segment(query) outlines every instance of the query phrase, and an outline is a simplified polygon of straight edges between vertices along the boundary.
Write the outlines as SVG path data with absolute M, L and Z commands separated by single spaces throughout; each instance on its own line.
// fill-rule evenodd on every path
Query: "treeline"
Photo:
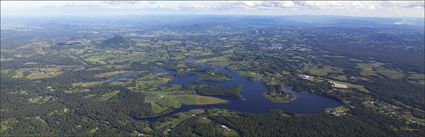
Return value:
M 208 124 L 205 124 L 196 120 L 196 118 L 191 118 L 183 122 L 176 127 L 172 129 L 171 136 L 223 136 L 223 133 L 219 132 L 216 128 L 217 125 L 224 125 L 237 131 L 240 136 L 251 137 L 275 137 L 288 136 L 317 137 L 342 136 L 346 137 L 369 136 L 420 136 L 425 135 L 425 131 L 404 132 L 406 131 L 395 131 L 390 128 L 391 125 L 396 126 L 400 123 L 395 120 L 388 120 L 381 116 L 367 112 L 368 113 L 362 113 L 360 117 L 347 115 L 347 116 L 335 117 L 327 114 L 315 115 L 304 115 L 282 116 L 282 112 L 277 110 L 264 114 L 239 113 L 238 115 L 218 116 L 213 113 L 207 113 L 209 119 L 213 121 Z
M 203 84 L 191 83 L 193 84 L 185 85 L 184 84 L 183 89 L 188 90 L 194 90 L 197 94 L 201 95 L 214 96 L 226 96 L 238 98 L 241 98 L 240 91 L 240 87 L 239 85 L 229 86 L 222 86 L 218 84 L 208 83 L 210 84 Z

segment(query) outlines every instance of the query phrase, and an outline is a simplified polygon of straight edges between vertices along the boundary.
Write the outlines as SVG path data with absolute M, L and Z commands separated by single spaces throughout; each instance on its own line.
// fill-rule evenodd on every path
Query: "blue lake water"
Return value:
M 106 80 L 108 81 L 117 81 L 123 79 L 125 79 L 131 77 L 137 76 L 142 74 L 142 72 L 136 71 L 129 71 L 131 72 L 126 72 L 121 74 L 115 75 L 114 75 L 111 77 Z
M 285 86 L 286 90 L 297 97 L 296 99 L 290 102 L 286 103 L 274 103 L 267 100 L 262 94 L 268 88 L 261 81 L 257 80 L 250 80 L 241 76 L 240 76 L 238 72 L 231 71 L 221 66 L 203 65 L 203 67 L 209 67 L 226 74 L 232 78 L 232 80 L 214 81 L 201 81 L 206 84 L 211 83 L 219 84 L 224 86 L 233 85 L 240 85 L 241 89 L 240 93 L 243 99 L 234 98 L 230 97 L 219 96 L 215 96 L 229 101 L 229 103 L 220 104 L 204 105 L 183 105 L 179 108 L 174 110 L 168 114 L 153 117 L 143 118 L 142 119 L 151 121 L 156 120 L 163 117 L 173 115 L 177 113 L 187 111 L 193 109 L 221 108 L 244 112 L 259 113 L 264 113 L 269 111 L 273 109 L 281 109 L 289 112 L 305 114 L 315 114 L 323 112 L 323 110 L 327 108 L 341 106 L 345 105 L 344 103 L 334 98 L 329 97 L 310 93 L 303 93 L 295 92 L 289 87 Z M 190 75 L 186 76 L 174 76 L 172 81 L 164 85 L 173 84 L 184 84 L 191 81 L 195 80 L 197 75 Z M 176 71 L 173 70 L 160 70 L 160 71 L 172 73 Z

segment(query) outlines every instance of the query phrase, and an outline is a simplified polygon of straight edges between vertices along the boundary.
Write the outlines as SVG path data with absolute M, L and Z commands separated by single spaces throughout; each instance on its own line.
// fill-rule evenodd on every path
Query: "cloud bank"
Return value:
M 335 14 L 361 16 L 369 16 L 367 15 L 385 16 L 386 12 L 388 17 L 396 15 L 403 16 L 412 16 L 423 17 L 425 6 L 424 1 L 150 1 L 65 1 L 57 2 L 51 1 L 35 1 L 22 3 L 9 1 L 5 2 L 2 1 L 2 11 L 9 13 L 16 12 L 24 12 L 24 11 L 36 13 L 45 13 L 54 11 L 58 14 L 65 13 L 70 14 L 72 10 L 76 15 L 80 12 L 95 14 L 109 14 L 113 13 L 128 14 L 153 14 L 157 13 L 166 14 L 246 14 L 251 15 L 262 14 L 277 15 L 300 14 Z

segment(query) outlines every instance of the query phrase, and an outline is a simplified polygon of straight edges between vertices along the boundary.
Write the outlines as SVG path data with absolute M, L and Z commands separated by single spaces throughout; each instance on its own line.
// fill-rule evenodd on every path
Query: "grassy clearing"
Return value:
M 9 61 L 15 60 L 11 58 L 6 58 L 0 57 L 0 62 L 4 62 Z
M 221 103 L 225 103 L 228 101 L 219 98 L 213 97 L 204 96 L 196 95 L 195 98 L 195 103 L 193 104 L 200 105 L 215 104 Z
M 39 68 L 41 69 L 32 70 L 30 74 L 26 76 L 26 78 L 31 80 L 35 79 L 39 79 L 50 78 L 57 76 L 63 73 L 60 68 Z
M 383 75 L 392 79 L 399 79 L 404 77 L 404 74 L 401 72 L 397 70 L 391 69 L 390 69 L 383 67 L 379 66 L 381 67 L 375 67 L 376 72 L 377 72 L 382 75 Z
M 30 97 L 29 102 L 34 104 L 38 103 L 36 104 L 42 104 L 47 102 L 50 101 L 54 100 L 54 97 L 52 96 L 38 96 L 36 97 L 31 98 Z
M 90 63 L 95 64 L 106 65 L 107 63 L 105 60 L 107 59 L 101 56 L 90 56 L 90 57 L 83 59 L 86 61 Z
M 162 73 L 152 73 L 136 79 L 134 80 L 136 85 L 132 87 L 128 87 L 128 89 L 138 92 L 150 91 L 159 90 L 157 87 L 168 82 L 172 80 L 172 76 L 168 74 Z
M 176 92 L 181 91 L 183 86 L 181 85 L 167 85 L 169 86 L 164 86 L 160 88 L 161 91 L 166 92 Z
M 12 119 L 10 119 L 2 120 L 0 124 L 0 133 L 4 133 L 5 132 L 10 128 L 11 128 L 12 125 L 16 122 L 18 121 L 14 118 Z
M 424 85 L 425 85 L 425 74 L 422 74 L 414 72 L 409 72 L 408 76 L 407 79 L 408 77 L 408 82 L 413 84 Z
M 14 78 L 24 78 L 24 75 L 25 69 L 18 69 L 15 71 L 15 75 L 11 77 Z
M 112 81 L 114 82 L 110 82 L 109 84 L 115 86 L 126 86 L 131 83 L 127 82 L 119 81 Z
M 93 97 L 97 94 L 90 94 L 83 97 L 86 99 L 88 99 Z
M 89 92 L 92 90 L 88 89 L 71 89 L 67 90 L 64 90 L 64 93 L 70 94 L 83 93 Z
M 338 81 L 330 80 L 331 81 L 334 83 L 339 84 L 345 85 L 349 88 L 353 88 L 358 90 L 362 92 L 368 93 L 369 92 L 363 85 L 353 84 L 351 83 Z
M 338 111 L 343 112 L 341 111 L 346 111 L 350 110 L 350 108 L 345 106 L 338 106 L 340 107 L 336 107 L 335 110 Z
M 375 75 L 375 76 L 379 74 L 382 75 L 383 75 L 392 79 L 399 79 L 404 77 L 404 74 L 398 70 L 387 68 L 383 66 L 385 64 L 376 62 L 372 62 L 370 63 L 359 63 L 358 62 L 357 67 L 361 69 L 361 76 L 367 77 L 370 76 Z
M 96 82 L 84 82 L 72 83 L 72 86 L 75 87 L 91 87 L 102 83 L 104 82 L 100 82 L 94 81 Z
M 214 57 L 201 59 L 200 58 L 199 63 L 207 64 L 222 65 L 226 65 L 230 64 L 229 59 L 228 61 L 227 57 L 221 56 L 217 56 L 219 57 Z
M 44 67 L 42 68 L 35 68 L 19 69 L 15 70 L 15 72 L 14 76 L 11 77 L 13 78 L 24 78 L 32 80 L 37 79 L 51 78 L 59 75 L 63 73 L 60 67 Z
M 346 75 L 339 75 L 333 78 L 336 78 L 334 79 L 341 80 L 348 80 L 348 79 Z
M 160 94 L 156 95 L 156 96 L 152 98 L 153 97 L 150 98 L 152 107 L 155 114 L 158 114 L 170 108 L 179 108 L 182 104 L 193 105 L 200 105 L 213 104 L 224 103 L 228 101 L 218 98 L 205 96 L 193 95 L 174 95 Z
M 357 64 L 357 67 L 361 69 L 360 75 L 363 76 L 367 77 L 372 75 L 376 75 L 372 67 L 373 64 L 370 64 L 361 63 Z
M 117 95 L 120 91 L 113 91 L 106 93 L 102 95 L 99 99 L 102 101 L 104 101 L 108 100 L 113 97 Z
M 329 66 L 325 65 L 327 66 L 316 66 L 308 67 L 307 70 L 310 74 L 320 76 L 325 76 L 329 74 L 330 73 L 342 73 L 343 70 L 342 69 L 337 67 Z
M 409 79 L 420 80 L 424 80 L 425 78 L 425 74 L 415 73 L 410 73 L 408 77 Z

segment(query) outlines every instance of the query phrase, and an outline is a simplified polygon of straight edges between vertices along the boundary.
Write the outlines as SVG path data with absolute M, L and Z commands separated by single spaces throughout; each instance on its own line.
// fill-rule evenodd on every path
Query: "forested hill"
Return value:
M 120 36 L 116 35 L 118 36 L 115 36 L 111 38 L 104 41 L 98 45 L 98 47 L 103 48 L 128 48 L 136 44 L 135 43 L 135 42 L 127 38 Z

